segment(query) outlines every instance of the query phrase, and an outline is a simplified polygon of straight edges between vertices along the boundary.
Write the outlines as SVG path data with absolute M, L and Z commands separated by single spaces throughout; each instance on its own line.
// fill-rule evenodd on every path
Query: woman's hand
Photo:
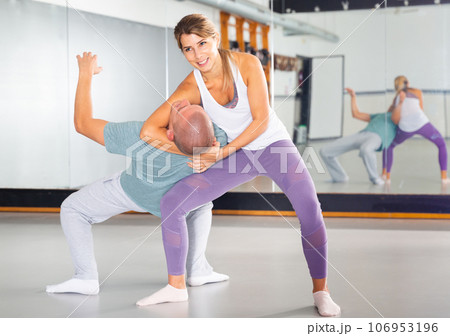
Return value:
M 197 173 L 201 173 L 205 171 L 213 165 L 218 161 L 222 159 L 220 144 L 219 142 L 215 141 L 212 147 L 205 152 L 200 154 L 194 155 L 191 160 L 193 160 L 187 164 Z

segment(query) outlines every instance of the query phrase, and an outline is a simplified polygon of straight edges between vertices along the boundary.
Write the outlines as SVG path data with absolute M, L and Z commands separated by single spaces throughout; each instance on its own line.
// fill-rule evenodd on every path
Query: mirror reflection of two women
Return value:
M 441 183 L 448 183 L 447 174 L 447 151 L 445 141 L 441 134 L 430 122 L 424 112 L 423 105 L 423 96 L 421 90 L 410 87 L 407 78 L 403 76 L 397 76 L 394 81 L 396 93 L 393 103 L 386 113 L 369 114 L 359 111 L 354 90 L 350 88 L 346 89 L 351 97 L 351 108 L 353 117 L 362 121 L 368 122 L 367 127 L 355 134 L 341 138 L 323 147 L 320 152 L 322 158 L 331 176 L 333 182 L 346 182 L 350 179 L 338 160 L 338 156 L 352 150 L 359 150 L 359 154 L 366 168 L 370 181 L 377 186 L 385 182 L 390 184 L 390 175 L 393 162 L 393 152 L 395 147 L 417 134 L 434 143 L 438 148 L 438 158 L 441 174 Z M 382 177 L 378 176 L 376 151 L 383 151 L 383 170 Z M 420 153 L 416 153 L 416 157 L 420 157 Z

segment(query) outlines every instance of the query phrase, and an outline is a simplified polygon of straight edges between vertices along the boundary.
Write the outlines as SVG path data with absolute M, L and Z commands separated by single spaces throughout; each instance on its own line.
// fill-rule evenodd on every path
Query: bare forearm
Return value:
M 394 124 L 398 124 L 400 120 L 402 105 L 404 103 L 400 102 L 393 110 L 392 112 L 391 119 L 392 120 Z
M 74 122 L 77 132 L 81 132 L 89 119 L 92 119 L 92 106 L 91 91 L 92 75 L 84 75 L 80 74 L 77 87 L 75 101 L 75 105 Z
M 156 127 L 151 125 L 151 120 L 147 119 L 143 126 L 141 130 L 140 137 L 142 140 L 152 145 L 153 147 L 161 149 L 171 153 L 182 155 L 187 155 L 180 151 L 177 147 L 174 142 L 168 140 L 166 132 L 168 128 L 164 128 Z
M 222 158 L 225 158 L 230 155 L 252 142 L 257 138 L 263 133 L 264 133 L 268 126 L 268 119 L 263 121 L 259 120 L 253 120 L 251 124 L 236 138 L 222 149 Z
M 356 95 L 352 95 L 351 98 L 351 104 L 352 116 L 357 119 L 368 122 L 370 121 L 370 115 L 367 113 L 360 112 L 359 108 L 358 107 L 356 99 Z
M 351 107 L 352 115 L 354 118 L 358 118 L 360 112 L 357 104 L 356 97 L 357 96 L 353 95 L 351 97 Z
M 104 120 L 93 118 L 93 112 L 91 94 L 91 84 L 93 75 L 100 73 L 103 69 L 97 66 L 97 56 L 92 54 L 91 52 L 84 52 L 83 56 L 77 55 L 79 70 L 79 76 L 75 99 L 74 123 L 77 132 L 97 142 L 102 145 L 104 145 L 104 138 L 103 133 L 104 127 L 108 122 Z

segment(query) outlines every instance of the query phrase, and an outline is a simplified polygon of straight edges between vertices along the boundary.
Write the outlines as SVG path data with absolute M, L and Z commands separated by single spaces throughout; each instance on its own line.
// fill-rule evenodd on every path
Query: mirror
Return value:
M 69 182 L 68 117 L 69 108 L 67 84 L 67 19 L 65 6 L 53 6 L 33 1 L 0 1 L 0 23 L 3 29 L 0 37 L 3 53 L 0 68 L 1 75 L 0 82 L 0 100 L 2 104 L 2 121 L 0 125 L 0 145 L 4 161 L 0 168 L 0 180 L 1 188 L 46 188 L 54 186 L 67 187 Z
M 2 69 L 0 97 L 6 106 L 4 119 L 0 126 L 2 151 L 9 162 L 1 167 L 0 181 L 2 188 L 77 188 L 89 182 L 123 168 L 126 164 L 125 159 L 110 155 L 100 146 L 76 134 L 73 125 L 73 103 L 78 71 L 75 55 L 85 50 L 93 50 L 98 56 L 104 72 L 94 80 L 93 89 L 95 116 L 112 121 L 143 120 L 172 92 L 191 69 L 178 49 L 172 35 L 172 28 L 182 16 L 194 12 L 205 13 L 220 28 L 220 10 L 193 2 L 187 4 L 173 0 L 162 0 L 155 2 L 140 2 L 133 6 L 126 0 L 108 1 L 108 5 L 96 7 L 83 1 L 42 0 L 38 1 L 0 1 L 0 21 L 11 34 L 3 33 L 0 38 L 8 51 Z M 450 45 L 447 21 L 450 17 L 450 5 L 408 6 L 385 1 L 378 10 L 368 9 L 353 10 L 351 1 L 347 10 L 326 11 L 322 9 L 299 13 L 287 8 L 277 10 L 276 5 L 284 1 L 274 1 L 275 12 L 288 19 L 296 20 L 339 37 L 339 43 L 308 35 L 285 35 L 286 31 L 277 23 L 269 29 L 269 49 L 272 53 L 271 94 L 273 108 L 296 141 L 313 177 L 318 193 L 403 193 L 448 194 L 450 189 L 441 183 L 437 146 L 417 135 L 395 148 L 390 185 L 374 185 L 369 179 L 363 161 L 356 150 L 340 155 L 339 159 L 349 178 L 346 183 L 330 183 L 329 170 L 320 156 L 320 150 L 340 138 L 355 134 L 364 129 L 368 123 L 352 117 L 350 96 L 342 88 L 351 87 L 355 90 L 359 109 L 370 114 L 386 112 L 395 97 L 393 82 L 397 75 L 404 74 L 412 87 L 422 90 L 425 115 L 444 138 L 450 137 L 450 108 L 448 102 L 449 81 L 448 52 Z M 253 184 L 262 192 L 279 191 L 278 187 L 268 179 L 258 178 Z M 383 152 L 376 152 L 377 174 L 381 175 Z M 253 0 L 257 5 L 269 8 L 266 0 Z M 236 40 L 236 32 L 230 29 L 229 40 Z M 253 191 L 244 185 L 233 191 Z M 250 39 L 248 26 L 244 32 L 245 41 Z M 262 46 L 262 35 L 259 31 L 257 44 Z M 24 162 L 33 161 L 33 172 Z M 23 141 L 32 134 L 32 141 Z
M 448 139 L 448 122 L 449 110 L 446 104 L 448 88 L 448 28 L 446 22 L 448 18 L 449 6 L 436 4 L 425 6 L 400 6 L 388 1 L 386 21 L 387 42 L 386 55 L 387 62 L 386 75 L 389 102 L 395 97 L 394 79 L 400 75 L 406 76 L 409 88 L 417 88 L 418 90 L 408 89 L 401 113 L 400 121 L 394 144 L 408 138 L 407 140 L 397 145 L 393 151 L 393 163 L 391 173 L 391 192 L 399 193 L 448 194 L 447 184 L 441 184 L 440 169 L 444 170 L 448 160 L 445 156 L 446 148 L 449 144 Z M 417 107 L 421 93 L 423 97 L 423 111 Z M 421 135 L 428 137 L 429 141 Z
M 284 11 L 282 15 L 338 35 L 340 42 L 329 42 L 315 36 L 287 36 L 276 26 L 272 33 L 275 54 L 290 57 L 297 56 L 300 60 L 300 70 L 290 72 L 279 70 L 274 71 L 275 110 L 280 117 L 284 114 L 284 109 L 295 110 L 293 136 L 298 136 L 299 149 L 310 168 L 318 193 L 435 194 L 449 194 L 447 183 L 441 183 L 438 147 L 418 134 L 397 146 L 392 152 L 393 162 L 390 183 L 379 181 L 371 182 L 367 162 L 368 158 L 355 146 L 355 137 L 368 127 L 369 122 L 352 117 L 350 96 L 346 91 L 343 95 L 343 106 L 339 96 L 341 75 L 344 87 L 350 87 L 355 90 L 358 110 L 373 115 L 386 113 L 395 99 L 394 79 L 399 75 L 405 74 L 413 88 L 419 88 L 423 94 L 423 110 L 426 117 L 443 138 L 448 138 L 447 76 L 448 70 L 447 64 L 449 41 L 446 21 L 450 9 L 448 5 L 406 6 L 402 3 L 383 2 L 379 8 L 354 9 L 351 0 L 347 11 L 343 8 L 313 8 L 311 4 L 298 4 L 298 8 L 311 6 L 305 13 L 294 13 L 294 9 L 285 7 L 287 2 L 275 0 L 275 10 Z M 377 144 L 371 144 L 379 149 L 379 143 L 389 145 L 397 133 L 389 115 L 380 115 L 378 119 L 380 131 Z M 388 165 L 390 160 L 387 151 L 375 151 L 376 173 L 371 175 L 375 178 L 381 177 L 384 162 Z M 330 168 L 335 170 L 335 179 L 341 177 L 333 165 L 337 157 L 349 181 L 333 183 Z M 285 93 L 296 91 L 290 76 L 296 76 L 303 82 L 297 95 L 300 101 L 294 103 L 296 96 Z M 260 178 L 265 191 L 280 191 L 268 179 Z M 320 153 L 324 147 L 329 157 L 327 165 Z M 447 160 L 442 149 L 441 160 L 442 168 Z M 338 59 L 339 55 L 343 60 L 343 72 Z M 343 153 L 345 148 L 340 146 L 354 149 Z M 436 132 L 429 137 L 439 137 Z M 375 131 L 370 127 L 369 131 L 372 135 Z M 289 123 L 284 124 L 290 129 Z M 307 134 L 307 140 L 302 139 Z
M 68 10 L 68 54 L 70 106 L 73 106 L 76 90 L 78 71 L 76 56 L 84 51 L 91 51 L 98 55 L 98 63 L 104 70 L 98 75 L 94 76 L 92 84 L 92 97 L 95 117 L 113 122 L 136 121 L 144 120 L 166 99 L 168 88 L 168 61 L 175 61 L 166 55 L 168 50 L 165 26 L 149 25 L 145 15 L 137 15 L 125 0 L 114 0 L 110 5 L 97 8 L 92 5 L 83 8 L 83 2 L 71 1 Z M 76 133 L 72 124 L 70 124 L 70 152 L 71 156 L 70 173 L 71 187 L 79 187 L 126 168 L 126 157 L 109 154 L 104 147 Z M 146 12 L 153 11 L 163 25 L 166 12 L 164 6 L 152 9 L 149 3 L 142 3 L 139 11 Z

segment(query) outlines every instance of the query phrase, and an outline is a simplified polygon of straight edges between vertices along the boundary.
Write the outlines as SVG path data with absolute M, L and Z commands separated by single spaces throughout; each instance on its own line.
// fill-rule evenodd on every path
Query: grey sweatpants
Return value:
M 134 203 L 126 194 L 120 184 L 121 171 L 112 176 L 95 182 L 70 195 L 62 204 L 60 214 L 62 227 L 68 243 L 75 270 L 75 278 L 90 280 L 98 280 L 98 273 L 94 253 L 93 238 L 90 225 L 102 222 L 118 214 L 129 211 L 147 212 Z M 212 268 L 206 260 L 205 254 L 212 218 L 212 203 L 210 202 L 190 212 L 187 217 L 189 237 L 189 253 L 186 267 L 188 276 L 204 276 L 212 273 Z
M 373 182 L 379 178 L 377 167 L 376 150 L 380 148 L 382 141 L 381 137 L 377 134 L 372 132 L 363 131 L 349 136 L 343 137 L 323 147 L 320 151 L 321 156 L 334 182 L 343 182 L 348 180 L 348 177 L 343 168 L 338 161 L 337 157 L 351 150 L 360 150 L 359 156 L 361 157 L 369 175 L 369 179 Z

